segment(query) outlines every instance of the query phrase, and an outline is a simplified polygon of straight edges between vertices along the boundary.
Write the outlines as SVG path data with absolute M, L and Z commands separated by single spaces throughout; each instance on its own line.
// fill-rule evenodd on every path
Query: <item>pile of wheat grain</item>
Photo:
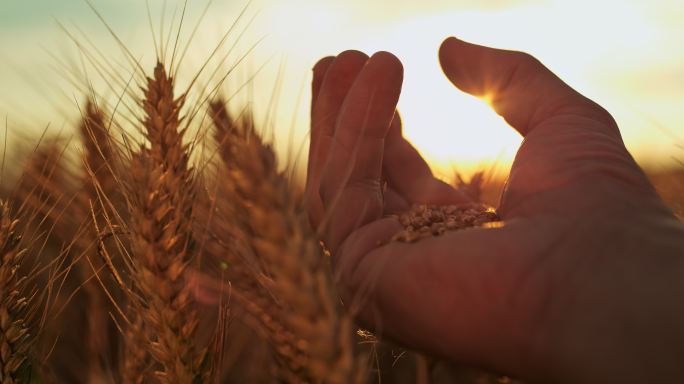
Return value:
M 425 238 L 442 235 L 449 231 L 454 231 L 483 225 L 484 224 L 500 220 L 494 210 L 481 204 L 469 204 L 467 205 L 452 205 L 446 206 L 424 205 L 417 205 L 413 207 L 407 212 L 397 215 L 397 219 L 405 229 L 393 237 L 391 241 L 406 242 L 415 242 Z

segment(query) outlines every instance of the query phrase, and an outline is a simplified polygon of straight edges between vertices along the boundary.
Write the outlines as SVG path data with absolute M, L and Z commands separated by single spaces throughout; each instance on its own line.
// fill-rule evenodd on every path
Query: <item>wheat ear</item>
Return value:
M 29 350 L 32 340 L 32 335 L 28 326 L 29 298 L 24 295 L 27 279 L 19 275 L 19 270 L 26 252 L 20 248 L 20 238 L 16 232 L 18 221 L 14 220 L 10 215 L 9 205 L 5 202 L 0 202 L 0 383 L 8 384 L 27 383 L 29 374 L 22 373 L 23 368 L 27 365 Z
M 112 173 L 114 151 L 107 127 L 105 113 L 92 101 L 88 99 L 79 128 L 84 148 L 83 160 L 84 166 L 82 186 L 79 196 L 77 209 L 79 218 L 85 226 L 83 235 L 78 237 L 76 244 L 81 258 L 78 263 L 85 293 L 87 297 L 85 350 L 88 361 L 86 378 L 89 383 L 102 383 L 109 375 L 109 371 L 112 346 L 117 340 L 113 336 L 113 324 L 108 316 L 111 306 L 101 284 L 104 279 L 92 277 L 103 268 L 103 262 L 97 255 L 97 244 L 99 240 L 96 225 L 91 221 L 103 222 L 104 218 L 100 210 L 107 206 L 98 202 L 102 193 L 107 199 L 114 199 L 118 193 L 117 183 Z
M 136 293 L 132 307 L 137 317 L 133 331 L 142 331 L 143 335 L 127 338 L 126 370 L 132 367 L 145 368 L 140 362 L 131 362 L 129 358 L 137 358 L 147 349 L 156 369 L 154 373 L 161 383 L 192 383 L 203 382 L 206 353 L 195 349 L 193 341 L 198 322 L 189 290 L 183 279 L 186 268 L 193 261 L 192 226 L 193 214 L 194 180 L 189 164 L 188 148 L 183 142 L 184 131 L 180 127 L 181 122 L 180 113 L 185 97 L 174 98 L 174 80 L 166 72 L 162 64 L 157 64 L 153 77 L 148 78 L 142 105 L 145 115 L 143 122 L 145 138 L 150 146 L 143 146 L 133 155 L 131 168 L 132 184 L 128 192 L 131 199 L 131 236 L 133 253 L 132 276 Z M 125 378 L 135 383 L 145 376 L 145 372 L 128 372 L 124 371 Z
M 286 177 L 278 171 L 275 154 L 270 146 L 265 144 L 250 124 L 240 127 L 231 120 L 223 102 L 219 101 L 210 105 L 216 131 L 216 137 L 227 171 L 226 183 L 230 183 L 232 192 L 229 196 L 234 207 L 233 217 L 257 260 L 262 264 L 261 274 L 255 277 L 270 294 L 270 301 L 251 299 L 247 308 L 259 318 L 274 342 L 275 350 L 282 363 L 281 377 L 291 383 L 307 382 L 336 384 L 361 382 L 364 372 L 360 361 L 354 358 L 352 340 L 352 323 L 350 317 L 341 313 L 325 258 L 300 202 L 294 196 Z

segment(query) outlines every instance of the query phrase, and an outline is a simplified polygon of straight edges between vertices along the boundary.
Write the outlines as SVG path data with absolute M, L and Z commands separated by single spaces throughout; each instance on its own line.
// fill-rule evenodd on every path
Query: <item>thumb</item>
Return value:
M 443 71 L 453 84 L 464 92 L 480 97 L 486 97 L 491 103 L 494 109 L 513 127 L 524 136 L 550 117 L 566 113 L 580 114 L 600 122 L 614 135 L 620 136 L 617 125 L 609 114 L 601 107 L 572 89 L 534 57 L 526 53 L 496 49 L 473 44 L 451 37 L 444 41 L 440 49 L 439 57 Z
M 496 111 L 526 139 L 517 153 L 499 211 L 506 218 L 528 213 L 524 200 L 539 201 L 539 194 L 544 191 L 554 205 L 559 201 L 576 203 L 589 194 L 567 196 L 568 186 L 572 184 L 581 191 L 596 193 L 608 193 L 593 186 L 592 181 L 599 178 L 611 186 L 610 190 L 621 190 L 625 187 L 654 195 L 653 188 L 625 147 L 615 121 L 607 111 L 566 84 L 535 58 L 526 53 L 489 48 L 465 42 L 452 37 L 445 40 L 440 49 L 440 61 L 446 75 L 457 88 L 474 95 L 486 97 Z M 577 211 L 568 205 L 570 212 Z

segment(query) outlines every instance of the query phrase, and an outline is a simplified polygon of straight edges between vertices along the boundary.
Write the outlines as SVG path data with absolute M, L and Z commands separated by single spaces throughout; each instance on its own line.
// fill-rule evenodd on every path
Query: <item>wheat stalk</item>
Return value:
M 109 319 L 110 305 L 102 286 L 102 279 L 92 277 L 103 269 L 104 263 L 97 255 L 98 231 L 92 220 L 103 221 L 104 217 L 99 210 L 107 206 L 99 203 L 101 194 L 108 199 L 115 199 L 118 194 L 117 184 L 112 172 L 115 153 L 105 121 L 105 113 L 89 98 L 79 128 L 84 148 L 83 162 L 84 168 L 82 186 L 77 206 L 78 216 L 85 226 L 83 235 L 77 238 L 77 249 L 81 259 L 78 265 L 87 299 L 86 306 L 86 326 L 84 342 L 85 357 L 88 361 L 86 368 L 87 382 L 95 384 L 104 382 L 109 375 L 110 351 L 116 347 L 116 340 L 112 335 L 112 324 Z M 97 214 L 93 207 L 97 207 Z
M 323 253 L 299 201 L 294 197 L 286 177 L 278 171 L 274 151 L 256 134 L 251 125 L 238 126 L 231 120 L 223 102 L 219 101 L 212 104 L 210 112 L 216 128 L 216 136 L 227 171 L 226 182 L 232 192 L 227 198 L 233 205 L 232 215 L 254 255 L 261 264 L 261 274 L 255 277 L 271 296 L 246 297 L 247 307 L 261 322 L 274 343 L 275 351 L 282 361 L 281 377 L 290 383 L 359 383 L 365 371 L 354 356 L 352 345 L 352 323 L 349 316 L 341 314 Z M 259 292 L 247 292 L 248 296 Z
M 65 166 L 63 157 L 64 149 L 56 142 L 50 142 L 41 146 L 32 152 L 24 167 L 14 200 L 20 204 L 19 210 L 30 216 L 22 221 L 22 225 L 37 232 L 47 229 L 53 238 L 68 242 L 74 237 L 73 229 L 77 222 L 70 222 L 71 218 L 62 215 L 68 199 L 66 190 L 69 184 L 70 176 Z M 26 234 L 29 239 L 36 239 L 30 234 Z M 59 222 L 66 225 L 54 225 Z M 66 220 L 70 220 L 67 225 Z
M 225 168 L 218 164 L 209 173 L 215 181 L 197 200 L 195 211 L 197 215 L 195 232 L 202 259 L 200 270 L 193 270 L 192 279 L 189 283 L 193 288 L 194 295 L 206 306 L 201 321 L 206 329 L 215 329 L 213 335 L 206 335 L 213 343 L 213 370 L 211 374 L 216 383 L 231 382 L 266 382 L 275 375 L 275 366 L 268 337 L 264 333 L 255 312 L 247 310 L 248 305 L 270 296 L 254 277 L 260 272 L 259 266 L 253 258 L 246 259 L 248 244 L 244 241 L 241 230 L 231 218 L 234 210 L 230 203 L 230 183 L 225 180 Z M 268 308 L 272 303 L 268 300 L 256 309 Z
M 132 184 L 128 191 L 131 197 L 132 261 L 132 277 L 137 295 L 133 295 L 134 326 L 127 335 L 123 377 L 126 382 L 141 382 L 146 376 L 146 359 L 135 361 L 147 350 L 156 370 L 155 375 L 161 383 L 200 383 L 204 377 L 205 352 L 196 350 L 193 343 L 198 321 L 187 285 L 183 281 L 184 272 L 193 259 L 192 231 L 194 182 L 189 163 L 188 147 L 183 143 L 183 131 L 180 127 L 181 120 L 179 116 L 185 97 L 173 98 L 174 81 L 166 72 L 162 64 L 157 64 L 152 78 L 148 78 L 142 105 L 145 113 L 143 124 L 149 147 L 143 146 L 133 155 L 131 167 Z
M 42 310 L 39 326 L 40 336 L 36 341 L 36 355 L 41 355 L 41 361 L 33 365 L 33 370 L 40 373 L 41 380 L 73 378 L 76 373 L 68 362 L 73 361 L 73 355 L 77 355 L 80 351 L 71 349 L 71 343 L 81 344 L 77 337 L 80 323 L 78 318 L 81 312 L 75 305 L 68 305 L 78 294 L 78 283 L 70 272 L 72 268 L 70 253 L 70 248 L 74 245 L 75 229 L 79 224 L 72 214 L 64 214 L 70 207 L 73 177 L 65 163 L 64 152 L 66 148 L 57 141 L 51 141 L 34 149 L 24 167 L 16 191 L 11 194 L 15 212 L 21 212 L 20 221 L 21 247 L 28 249 L 25 264 L 33 266 L 30 272 L 26 272 L 26 277 L 41 287 L 40 300 L 34 300 L 32 311 Z M 63 327 L 67 323 L 71 327 Z

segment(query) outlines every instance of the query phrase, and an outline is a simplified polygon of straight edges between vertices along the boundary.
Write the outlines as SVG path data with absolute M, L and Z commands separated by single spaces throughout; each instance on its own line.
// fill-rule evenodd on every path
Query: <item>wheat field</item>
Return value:
M 0 210 L 0 383 L 327 383 L 510 383 L 515 380 L 438 360 L 404 348 L 356 326 L 348 304 L 338 298 L 327 252 L 309 223 L 304 207 L 301 184 L 275 150 L 249 107 L 229 100 L 220 92 L 221 76 L 215 76 L 213 85 L 194 84 L 182 90 L 176 84 L 178 54 L 172 44 L 156 49 L 157 65 L 145 69 L 129 54 L 134 77 L 119 73 L 101 60 L 95 64 L 112 82 L 130 84 L 116 103 L 102 96 L 106 90 L 85 89 L 77 107 L 76 144 L 46 135 L 26 144 L 25 152 L 4 158 Z M 484 204 L 479 208 L 420 207 L 400 218 L 407 228 L 395 241 L 410 241 L 496 220 L 495 212 L 486 208 L 495 205 L 502 183 L 481 173 L 466 181 L 457 176 L 454 185 Z M 675 170 L 651 175 L 664 198 L 680 215 L 684 214 L 684 173 Z

